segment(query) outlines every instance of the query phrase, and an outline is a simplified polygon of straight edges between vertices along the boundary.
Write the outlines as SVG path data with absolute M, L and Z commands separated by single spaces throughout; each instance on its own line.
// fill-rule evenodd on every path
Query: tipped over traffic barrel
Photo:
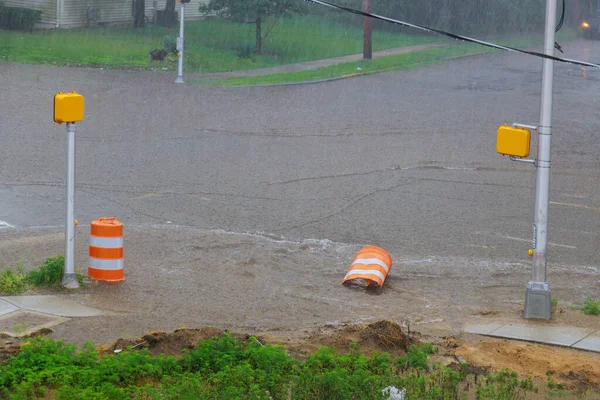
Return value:
M 355 257 L 351 266 L 342 283 L 348 285 L 371 287 L 382 287 L 386 278 L 392 267 L 392 258 L 388 252 L 381 248 L 376 246 L 366 246 L 361 249 Z
M 110 218 L 101 218 L 91 223 L 91 230 L 89 252 L 88 277 L 95 280 L 101 281 L 116 282 L 124 280 L 124 264 L 123 259 L 124 255 L 123 242 L 123 224 L 112 217 Z

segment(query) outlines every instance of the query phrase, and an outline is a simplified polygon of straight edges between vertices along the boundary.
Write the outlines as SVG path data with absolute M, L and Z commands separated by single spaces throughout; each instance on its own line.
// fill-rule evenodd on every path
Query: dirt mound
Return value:
M 152 355 L 157 355 L 161 354 L 170 355 L 180 355 L 183 349 L 191 349 L 195 347 L 200 340 L 209 339 L 213 337 L 219 337 L 223 335 L 225 331 L 213 328 L 202 328 L 200 329 L 180 329 L 176 330 L 172 333 L 168 333 L 161 331 L 149 332 L 142 337 L 135 340 L 118 339 L 109 349 L 101 349 L 105 352 L 112 353 L 119 350 L 126 350 L 130 347 L 136 349 L 143 348 L 147 348 Z
M 566 384 L 571 387 L 592 387 L 600 390 L 600 355 L 594 354 L 588 354 L 569 349 L 548 346 L 529 343 L 517 343 L 506 341 L 487 341 L 475 344 L 469 343 L 463 345 L 456 350 L 455 354 L 463 358 L 471 364 L 482 367 L 489 367 L 496 371 L 505 368 L 513 370 L 522 376 L 531 376 L 545 379 L 550 373 L 554 382 Z
M 0 337 L 0 365 L 1 365 L 7 362 L 9 358 L 15 356 L 20 352 L 21 346 L 19 343 L 16 343 L 11 340 L 5 340 Z
M 298 357 L 304 357 L 313 352 L 322 346 L 332 347 L 337 351 L 341 353 L 347 352 L 353 342 L 357 343 L 360 350 L 365 354 L 369 355 L 375 352 L 387 352 L 393 355 L 401 355 L 405 353 L 412 341 L 410 337 L 403 331 L 400 325 L 390 321 L 383 320 L 364 326 L 349 326 L 331 333 L 316 333 L 311 335 L 306 339 L 293 343 L 287 344 L 288 350 L 291 355 Z

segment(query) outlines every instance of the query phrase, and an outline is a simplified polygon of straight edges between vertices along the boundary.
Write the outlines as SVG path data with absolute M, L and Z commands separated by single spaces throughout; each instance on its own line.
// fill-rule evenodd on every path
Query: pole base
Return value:
M 529 281 L 527 286 L 526 293 L 524 314 L 524 318 L 550 320 L 551 318 L 551 293 L 549 284 L 544 282 L 537 282 Z
M 76 273 L 68 274 L 65 273 L 64 275 L 61 283 L 64 288 L 71 289 L 79 289 L 80 287 L 79 281 L 77 279 Z
M 184 82 L 183 76 L 179 75 L 178 75 L 175 81 L 175 83 L 181 84 L 185 83 Z

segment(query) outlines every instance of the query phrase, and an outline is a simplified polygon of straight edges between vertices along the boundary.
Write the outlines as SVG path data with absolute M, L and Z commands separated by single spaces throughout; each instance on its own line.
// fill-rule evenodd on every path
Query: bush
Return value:
M 177 46 L 177 41 L 175 37 L 169 36 L 165 36 L 162 41 L 163 47 L 164 50 L 170 53 L 178 53 Z
M 26 275 L 19 266 L 18 272 L 14 272 L 8 269 L 0 272 L 0 294 L 10 295 L 14 295 L 22 293 L 27 290 Z
M 39 10 L 35 10 L 17 7 L 7 7 L 0 3 L 0 28 L 12 30 L 22 30 L 29 31 L 33 30 L 35 24 L 41 21 L 42 12 Z
M 244 41 L 242 44 L 235 49 L 238 57 L 244 59 L 253 59 L 254 54 L 256 51 L 256 47 L 252 42 Z
M 581 309 L 585 315 L 600 315 L 600 307 L 599 303 L 590 298 L 588 298 Z
M 396 361 L 396 365 L 404 371 L 410 369 L 429 371 L 429 365 L 428 361 L 430 356 L 436 353 L 439 350 L 429 343 L 426 343 L 420 346 L 415 344 L 411 345 L 406 355 L 398 358 Z
M 64 270 L 64 256 L 60 256 L 47 259 L 43 265 L 39 267 L 39 269 L 30 271 L 27 277 L 28 282 L 33 286 L 38 287 L 55 287 L 60 286 Z

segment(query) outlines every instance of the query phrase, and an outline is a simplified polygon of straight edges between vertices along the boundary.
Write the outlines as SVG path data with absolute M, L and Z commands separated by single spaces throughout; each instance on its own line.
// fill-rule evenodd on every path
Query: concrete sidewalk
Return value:
M 489 321 L 469 322 L 463 327 L 464 332 L 502 338 L 540 343 L 596 352 L 600 352 L 600 330 L 588 328 L 581 328 L 569 326 L 559 326 L 539 321 L 507 322 L 492 320 Z
M 287 73 L 304 71 L 317 69 L 334 65 L 358 61 L 363 59 L 363 54 L 355 54 L 351 55 L 338 57 L 284 65 L 273 67 L 254 69 L 250 70 L 199 74 L 188 74 L 192 76 L 213 79 L 262 76 L 281 73 Z M 373 58 L 377 58 L 402 54 L 406 54 L 440 48 L 447 47 L 447 45 L 437 44 L 432 44 L 428 45 L 421 45 L 396 48 L 373 52 Z

